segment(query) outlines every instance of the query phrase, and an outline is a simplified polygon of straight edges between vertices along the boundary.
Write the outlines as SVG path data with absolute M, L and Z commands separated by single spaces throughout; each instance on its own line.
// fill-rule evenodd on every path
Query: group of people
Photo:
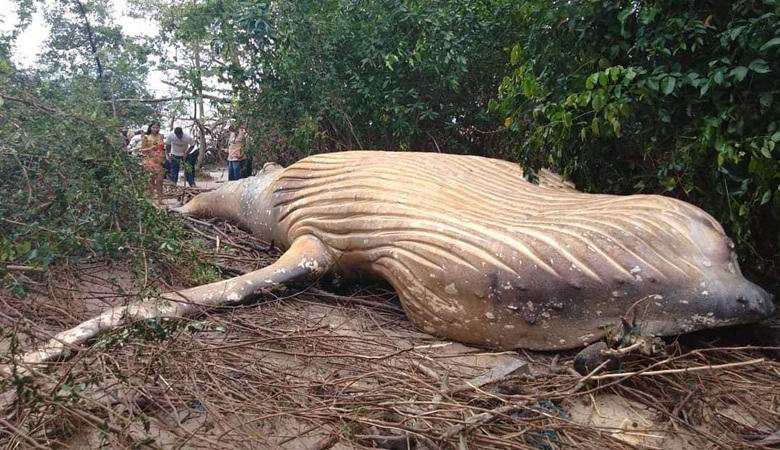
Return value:
M 150 189 L 153 195 L 153 201 L 158 207 L 163 193 L 163 181 L 166 176 L 175 185 L 178 181 L 180 171 L 183 165 L 186 182 L 191 187 L 195 187 L 195 167 L 198 159 L 199 149 L 195 140 L 180 127 L 176 127 L 171 133 L 164 137 L 160 132 L 161 127 L 157 121 L 149 124 L 145 132 L 139 130 L 130 139 L 127 145 L 127 150 L 142 157 L 142 167 L 151 174 Z M 231 126 L 228 147 L 228 180 L 237 180 L 251 175 L 251 166 L 250 162 L 243 153 L 243 147 L 246 136 L 246 128 Z

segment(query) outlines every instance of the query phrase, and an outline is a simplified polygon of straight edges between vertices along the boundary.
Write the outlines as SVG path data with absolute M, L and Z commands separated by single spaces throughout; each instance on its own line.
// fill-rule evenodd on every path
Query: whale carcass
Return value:
M 354 151 L 310 156 L 286 168 L 270 165 L 256 176 L 230 183 L 210 192 L 198 195 L 179 211 L 197 217 L 224 217 L 287 250 L 275 264 L 236 278 L 164 295 L 162 299 L 116 308 L 61 334 L 39 351 L 26 355 L 25 361 L 36 362 L 60 355 L 64 346 L 80 343 L 129 319 L 193 315 L 208 307 L 243 302 L 263 290 L 327 272 L 378 277 L 392 284 L 410 321 L 430 334 L 469 344 L 498 349 L 558 350 L 579 347 L 600 339 L 632 310 L 638 334 L 653 336 L 674 335 L 702 329 L 762 320 L 774 312 L 772 296 L 742 276 L 731 241 L 716 220 L 699 208 L 679 200 L 655 195 L 598 195 L 579 192 L 549 172 L 543 172 L 539 185 L 526 181 L 518 164 L 480 157 L 429 153 Z

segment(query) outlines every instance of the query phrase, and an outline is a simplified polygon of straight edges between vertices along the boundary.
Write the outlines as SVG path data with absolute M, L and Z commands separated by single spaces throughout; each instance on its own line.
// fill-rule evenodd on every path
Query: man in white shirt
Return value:
M 194 147 L 195 142 L 193 138 L 184 132 L 181 127 L 176 127 L 173 132 L 167 136 L 165 143 L 166 154 L 170 154 L 171 158 L 171 165 L 170 180 L 175 184 L 177 183 L 178 179 L 181 162 L 192 150 Z

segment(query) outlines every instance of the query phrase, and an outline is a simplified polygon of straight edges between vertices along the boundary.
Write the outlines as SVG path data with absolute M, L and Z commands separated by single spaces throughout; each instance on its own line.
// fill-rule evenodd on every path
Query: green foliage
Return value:
M 0 105 L 0 279 L 22 294 L 24 286 L 18 273 L 8 270 L 9 264 L 45 268 L 57 262 L 93 255 L 116 257 L 126 255 L 138 257 L 144 252 L 152 251 L 162 255 L 175 255 L 179 248 L 177 236 L 181 231 L 166 215 L 153 207 L 146 196 L 147 176 L 125 151 L 116 120 L 102 107 L 100 92 L 93 80 L 80 77 L 60 79 L 58 84 L 36 74 L 17 72 L 5 54 L 0 60 L 0 93 L 7 97 Z
M 313 0 L 266 2 L 255 0 L 212 0 L 183 5 L 170 26 L 182 40 L 209 35 L 209 48 L 225 62 L 220 76 L 235 88 L 239 114 L 252 123 L 255 140 L 272 156 L 280 156 L 287 162 L 315 150 L 354 148 L 419 149 L 445 149 L 451 152 L 482 152 L 486 135 L 479 132 L 494 125 L 495 118 L 486 113 L 487 102 L 494 94 L 501 73 L 508 69 L 506 42 L 518 33 L 512 22 L 518 10 L 517 2 L 506 0 L 457 1 Z
M 497 99 L 491 103 L 492 110 L 512 119 L 505 122 L 523 165 L 535 168 L 549 164 L 572 176 L 582 189 L 626 193 L 640 191 L 669 193 L 699 205 L 715 215 L 744 246 L 754 248 L 753 261 L 760 270 L 777 270 L 780 259 L 780 192 L 780 106 L 776 97 L 780 89 L 780 7 L 775 0 L 753 1 L 657 1 L 639 2 L 610 1 L 544 2 L 533 1 L 524 3 L 524 35 L 511 51 L 512 72 L 502 81 Z
M 83 95 L 85 90 L 96 90 L 105 102 L 82 105 L 90 111 L 101 104 L 111 114 L 133 124 L 146 123 L 158 113 L 159 106 L 129 102 L 110 103 L 109 99 L 147 97 L 146 80 L 150 67 L 149 60 L 152 54 L 152 47 L 140 39 L 125 35 L 120 26 L 114 23 L 112 17 L 113 11 L 112 2 L 107 0 L 48 2 L 40 0 L 18 1 L 22 15 L 28 16 L 37 10 L 41 13 L 50 29 L 50 35 L 36 65 L 36 70 L 45 80 L 64 84 L 61 94 L 72 98 L 92 99 L 91 94 Z M 96 45 L 93 50 L 90 41 L 90 32 Z

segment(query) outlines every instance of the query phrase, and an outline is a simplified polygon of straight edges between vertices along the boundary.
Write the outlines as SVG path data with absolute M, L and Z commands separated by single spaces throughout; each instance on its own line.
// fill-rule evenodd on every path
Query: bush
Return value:
M 109 256 L 127 255 L 138 256 L 142 250 L 160 251 L 165 255 L 178 247 L 176 238 L 181 228 L 152 206 L 146 195 L 147 176 L 122 148 L 123 142 L 114 119 L 106 115 L 98 92 L 74 96 L 71 84 L 65 83 L 55 88 L 39 79 L 18 75 L 7 65 L 2 77 L 3 93 L 7 98 L 0 107 L 0 210 L 0 278 L 20 291 L 24 287 L 19 278 L 7 265 L 20 265 L 44 268 L 59 261 L 71 260 L 90 255 Z M 84 109 L 71 108 L 71 104 L 89 104 L 91 99 L 92 112 L 83 116 Z M 82 86 L 86 91 L 90 91 L 88 84 Z
M 491 103 L 491 109 L 501 114 L 522 164 L 535 168 L 549 164 L 573 178 L 585 190 L 620 193 L 665 192 L 703 207 L 718 218 L 736 239 L 753 267 L 776 278 L 780 273 L 780 196 L 777 189 L 780 182 L 780 105 L 775 95 L 780 91 L 780 10 L 776 1 L 585 1 L 525 2 L 523 35 L 510 54 L 513 70 L 501 83 L 498 98 Z

